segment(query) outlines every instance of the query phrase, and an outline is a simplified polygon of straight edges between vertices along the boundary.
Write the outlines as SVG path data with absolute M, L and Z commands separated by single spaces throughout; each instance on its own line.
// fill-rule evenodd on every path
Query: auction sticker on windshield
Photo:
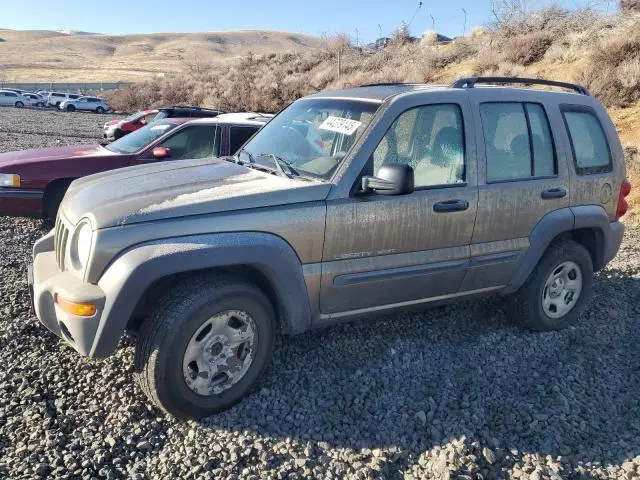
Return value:
M 353 135 L 356 131 L 362 124 L 361 122 L 355 120 L 332 116 L 329 116 L 319 127 L 319 129 L 324 130 L 335 132 L 347 135 L 349 136 Z
M 161 124 L 163 125 L 156 125 L 151 127 L 151 130 L 154 131 L 164 131 L 168 129 L 172 125 L 165 124 Z

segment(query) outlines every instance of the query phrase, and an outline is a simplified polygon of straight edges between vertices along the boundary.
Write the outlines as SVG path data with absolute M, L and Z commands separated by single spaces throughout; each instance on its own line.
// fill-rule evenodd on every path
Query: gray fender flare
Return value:
M 284 332 L 293 334 L 307 331 L 311 322 L 311 311 L 301 263 L 296 253 L 286 241 L 276 235 L 257 232 L 242 232 L 199 235 L 169 238 L 136 245 L 121 253 L 109 266 L 98 283 L 106 295 L 106 301 L 90 356 L 101 358 L 109 356 L 114 352 L 139 300 L 149 286 L 158 280 L 170 275 L 218 267 L 249 266 L 257 269 L 268 279 L 277 299 L 273 299 L 281 318 Z
M 559 235 L 573 231 L 577 229 L 592 228 L 596 231 L 596 247 L 594 267 L 598 271 L 607 261 L 606 254 L 609 244 L 614 242 L 610 241 L 610 223 L 607 213 L 601 206 L 593 205 L 561 208 L 548 213 L 537 224 L 529 236 L 530 247 L 524 254 L 517 269 L 506 287 L 501 293 L 508 294 L 517 291 L 525 282 L 538 263 L 551 242 Z

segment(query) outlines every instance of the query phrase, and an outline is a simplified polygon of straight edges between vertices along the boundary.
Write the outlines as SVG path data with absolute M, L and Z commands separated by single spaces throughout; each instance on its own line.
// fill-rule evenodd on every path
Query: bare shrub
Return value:
M 640 31 L 636 30 L 630 34 L 619 35 L 599 44 L 589 60 L 578 75 L 578 79 L 588 86 L 593 93 L 597 96 L 608 106 L 625 106 L 640 99 Z
M 547 31 L 539 31 L 506 39 L 503 45 L 503 58 L 509 62 L 526 66 L 541 60 L 554 41 L 552 37 Z
M 620 0 L 620 7 L 621 11 L 626 12 L 640 12 L 640 0 Z

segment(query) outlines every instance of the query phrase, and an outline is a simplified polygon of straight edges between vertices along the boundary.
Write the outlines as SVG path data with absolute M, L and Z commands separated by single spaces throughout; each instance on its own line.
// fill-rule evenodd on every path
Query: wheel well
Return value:
M 43 217 L 46 216 L 46 207 L 52 195 L 61 188 L 67 189 L 70 184 L 75 178 L 61 178 L 52 181 L 46 185 L 43 197 Z
M 605 248 L 604 241 L 604 235 L 600 228 L 583 228 L 574 230 L 569 232 L 565 232 L 557 236 L 552 243 L 565 239 L 572 240 L 582 245 L 589 253 L 591 257 L 593 265 L 595 271 L 601 270 L 604 265 L 604 252 Z
M 281 319 L 282 309 L 275 290 L 263 272 L 256 268 L 250 265 L 227 267 L 217 267 L 187 272 L 176 273 L 159 279 L 154 282 L 148 287 L 140 298 L 126 327 L 129 330 L 137 330 L 143 320 L 146 316 L 153 301 L 165 294 L 177 283 L 184 279 L 193 277 L 195 275 L 228 275 L 251 284 L 260 289 L 271 303 L 275 313 L 278 326 L 281 327 Z

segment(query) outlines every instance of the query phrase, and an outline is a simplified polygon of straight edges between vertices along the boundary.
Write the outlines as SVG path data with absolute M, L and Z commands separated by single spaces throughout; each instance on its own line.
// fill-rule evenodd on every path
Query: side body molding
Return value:
M 515 292 L 523 285 L 537 264 L 547 248 L 556 236 L 562 233 L 570 231 L 574 228 L 574 215 L 570 208 L 568 207 L 552 211 L 543 216 L 534 228 L 529 236 L 530 245 L 528 249 L 521 258 L 520 264 L 502 293 L 506 294 Z
M 282 322 L 283 330 L 287 333 L 299 333 L 307 330 L 311 322 L 309 298 L 300 261 L 292 247 L 284 240 L 276 235 L 257 232 L 238 232 L 176 237 L 136 245 L 123 252 L 111 263 L 98 283 L 105 293 L 107 299 L 90 355 L 92 357 L 106 357 L 113 353 L 139 300 L 149 286 L 159 279 L 178 273 L 189 272 L 218 267 L 249 266 L 258 270 L 268 279 L 276 295 L 274 302 Z
M 624 227 L 618 222 L 611 223 L 606 211 L 599 205 L 587 205 L 585 206 L 569 207 L 556 210 L 549 213 L 540 220 L 529 236 L 530 247 L 524 255 L 517 270 L 502 293 L 506 294 L 515 292 L 523 285 L 551 242 L 560 234 L 586 228 L 594 229 L 595 235 L 595 253 L 594 270 L 597 271 L 601 269 L 612 259 L 620 244 Z

